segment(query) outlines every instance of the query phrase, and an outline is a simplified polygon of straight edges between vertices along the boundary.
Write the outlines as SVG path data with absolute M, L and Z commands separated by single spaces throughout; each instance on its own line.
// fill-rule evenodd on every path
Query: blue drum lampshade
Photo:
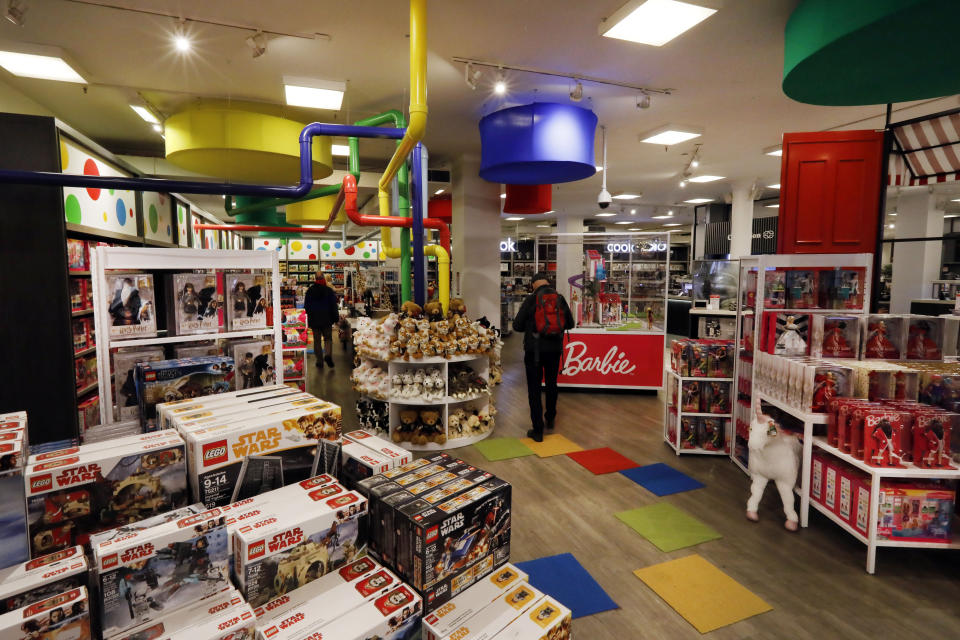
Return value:
M 598 118 L 593 112 L 574 105 L 536 102 L 531 104 L 503 109 L 485 116 L 479 123 L 481 138 L 481 160 L 480 177 L 491 182 L 519 185 L 553 184 L 574 181 L 593 176 L 596 172 L 594 156 L 594 139 Z

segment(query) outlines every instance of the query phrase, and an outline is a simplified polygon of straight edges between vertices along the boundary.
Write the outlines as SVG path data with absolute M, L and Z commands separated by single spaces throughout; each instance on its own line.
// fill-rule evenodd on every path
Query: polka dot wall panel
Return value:
M 135 212 L 136 203 L 134 191 L 93 188 L 83 188 L 63 187 L 65 217 L 67 222 L 136 237 L 138 236 Z M 61 168 L 64 173 L 94 176 L 129 177 L 129 173 L 124 173 L 85 150 L 65 137 L 60 137 Z

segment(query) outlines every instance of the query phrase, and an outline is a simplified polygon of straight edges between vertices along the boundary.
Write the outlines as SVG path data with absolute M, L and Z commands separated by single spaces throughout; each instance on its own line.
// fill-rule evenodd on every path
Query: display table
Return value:
M 663 383 L 663 365 L 665 346 L 665 334 L 659 331 L 605 329 L 600 327 L 574 329 L 568 332 L 564 347 L 563 368 L 558 379 L 558 386 L 565 387 L 659 390 Z

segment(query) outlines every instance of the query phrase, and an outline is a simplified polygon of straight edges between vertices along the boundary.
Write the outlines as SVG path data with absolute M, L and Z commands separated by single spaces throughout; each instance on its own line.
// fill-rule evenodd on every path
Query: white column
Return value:
M 941 264 L 942 242 L 938 241 L 896 243 L 893 252 L 893 277 L 891 295 L 891 313 L 909 313 L 911 300 L 931 297 L 930 281 L 939 278 Z M 943 235 L 944 211 L 937 208 L 935 195 L 926 186 L 913 189 L 903 189 L 898 201 L 895 235 L 901 237 L 938 237 Z
M 487 182 L 479 177 L 480 158 L 472 156 L 461 156 L 452 165 L 452 272 L 451 295 L 463 298 L 470 318 L 478 319 L 484 316 L 495 325 L 500 325 L 500 273 L 499 269 L 500 217 L 500 184 Z
M 583 274 L 583 233 L 585 229 L 583 222 L 583 218 L 574 216 L 563 216 L 557 218 L 557 230 L 560 235 L 557 236 L 557 253 L 556 290 L 569 299 L 569 288 L 568 279 L 574 275 Z
M 753 208 L 752 189 L 753 183 L 746 181 L 736 181 L 732 187 L 732 201 L 730 233 L 731 237 L 730 248 L 730 257 L 734 259 L 751 255 Z

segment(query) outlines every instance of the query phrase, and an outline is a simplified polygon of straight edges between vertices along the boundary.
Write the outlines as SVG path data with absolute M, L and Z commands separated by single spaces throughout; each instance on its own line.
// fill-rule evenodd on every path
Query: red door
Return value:
M 781 191 L 778 228 L 778 253 L 874 253 L 877 248 L 879 199 L 883 180 L 881 173 L 884 138 L 883 132 L 869 131 L 790 133 L 784 135 L 781 169 Z

